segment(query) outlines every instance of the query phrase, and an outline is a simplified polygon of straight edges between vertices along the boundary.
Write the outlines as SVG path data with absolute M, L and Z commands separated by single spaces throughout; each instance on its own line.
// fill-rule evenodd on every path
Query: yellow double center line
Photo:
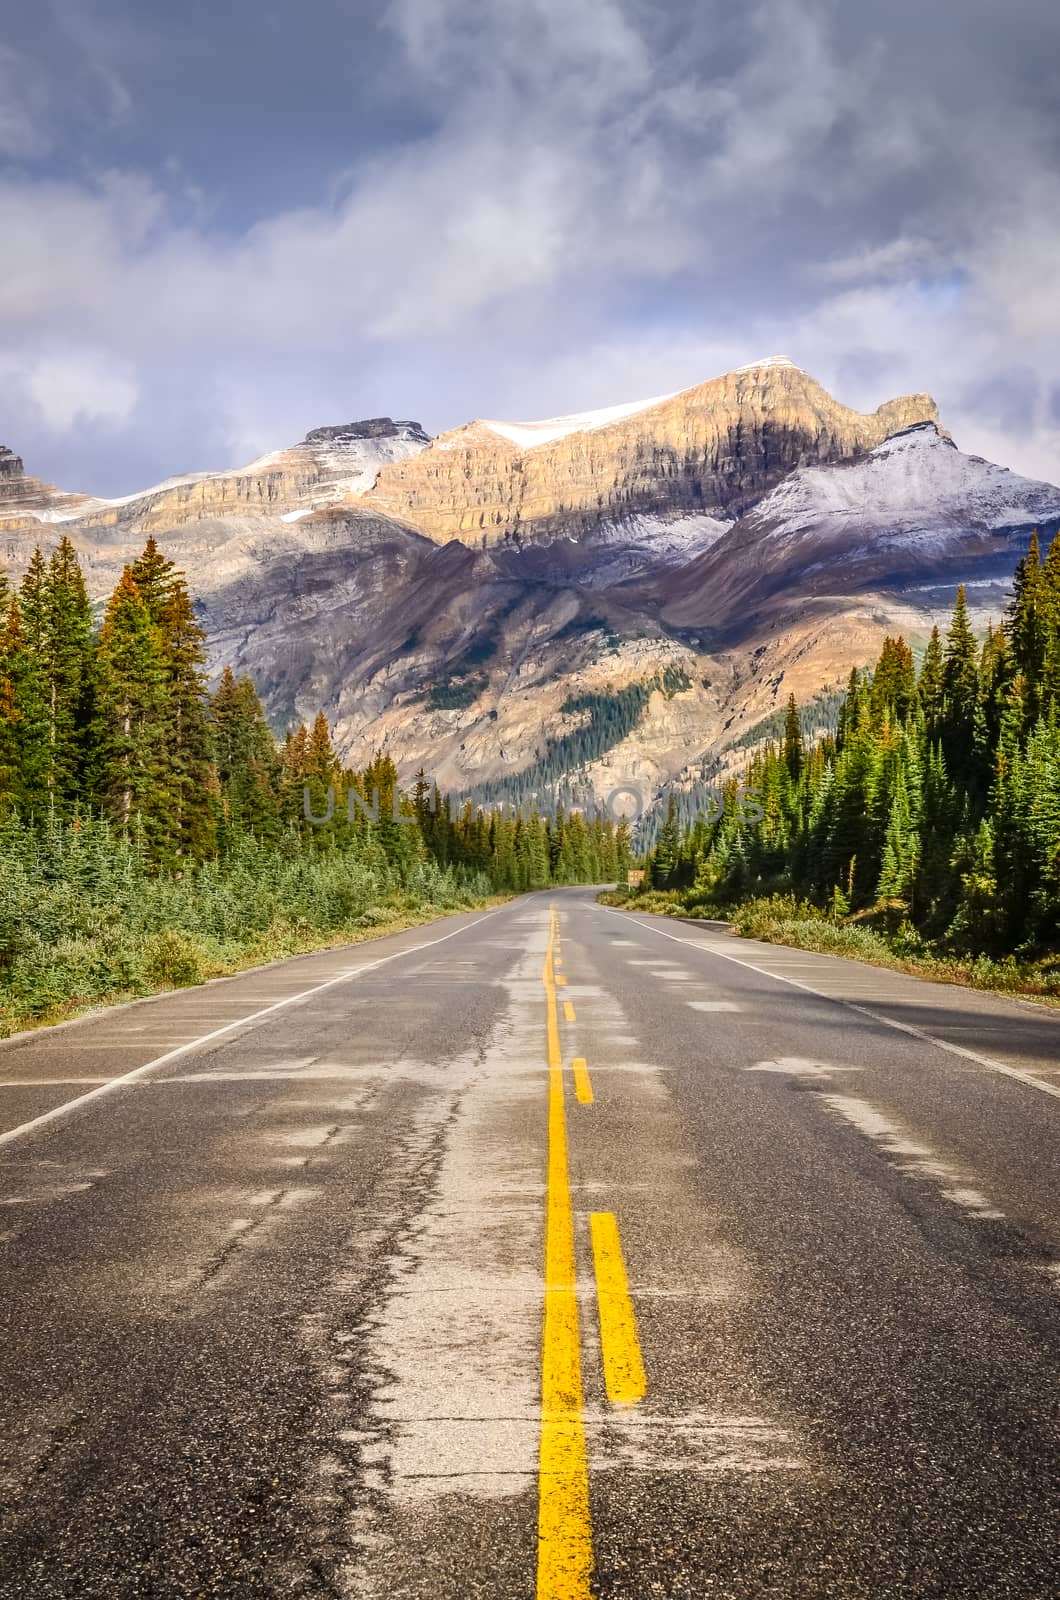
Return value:
M 557 918 L 552 910 L 543 978 L 546 995 L 549 1094 L 542 1405 L 539 1476 L 537 1600 L 589 1600 L 592 1553 L 587 1452 L 585 1439 L 572 1201 L 570 1187 L 562 1060 L 553 958 Z
M 550 913 L 549 936 L 542 977 L 545 990 L 549 1095 L 542 1403 L 539 1478 L 537 1600 L 589 1600 L 593 1560 L 576 1277 L 574 1221 L 570 1186 L 563 1064 L 558 1012 L 556 962 L 557 923 L 554 909 Z M 610 1402 L 617 1406 L 636 1405 L 645 1395 L 646 1381 L 616 1218 L 612 1213 L 593 1213 L 590 1222 L 605 1385 Z M 572 1067 L 576 1099 L 590 1105 L 594 1098 L 585 1058 L 574 1057 Z M 574 1021 L 574 1007 L 565 1001 L 566 1020 Z

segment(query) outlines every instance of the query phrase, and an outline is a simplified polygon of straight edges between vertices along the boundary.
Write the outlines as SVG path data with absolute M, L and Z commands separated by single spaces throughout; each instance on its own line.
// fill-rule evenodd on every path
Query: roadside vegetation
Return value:
M 205 674 L 205 640 L 182 576 L 150 540 L 138 562 L 127 568 L 96 627 L 75 550 L 65 539 L 48 561 L 38 552 L 17 592 L 0 576 L 0 1036 L 100 1004 L 195 982 L 289 954 L 360 939 L 553 883 L 600 882 L 624 875 L 631 858 L 627 828 L 596 816 L 484 811 L 437 793 L 422 773 L 410 791 L 400 789 L 392 760 L 380 754 L 362 771 L 342 767 L 323 714 L 276 739 L 253 684 L 226 671 L 212 689 Z
M 999 960 L 983 954 L 953 955 L 929 946 L 894 917 L 902 908 L 882 908 L 877 912 L 836 920 L 809 903 L 784 894 L 745 902 L 733 907 L 693 903 L 678 891 L 650 891 L 645 894 L 622 889 L 600 893 L 599 900 L 605 904 L 682 919 L 725 921 L 741 936 L 866 962 L 942 982 L 1060 1002 L 1060 954 L 1022 962 L 1013 955 Z
M 646 862 L 644 887 L 605 898 L 647 910 L 729 919 L 739 933 L 891 965 L 981 987 L 1060 998 L 1060 535 L 1042 561 L 1036 537 L 1015 575 L 1013 599 L 1005 618 L 980 644 L 970 628 L 963 586 L 945 638 L 935 629 L 918 670 L 905 640 L 887 638 L 874 672 L 852 673 L 835 732 L 807 746 L 795 699 L 788 704 L 782 737 L 766 744 L 739 778 L 725 786 L 721 814 L 682 828 L 675 798 Z

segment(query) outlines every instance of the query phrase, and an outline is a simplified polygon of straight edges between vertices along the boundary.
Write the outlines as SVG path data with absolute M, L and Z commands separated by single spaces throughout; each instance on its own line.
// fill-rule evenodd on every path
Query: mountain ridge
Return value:
M 17 577 L 37 542 L 51 549 L 65 532 L 79 552 L 93 596 L 106 595 L 149 533 L 190 576 L 216 668 L 227 662 L 256 679 L 277 727 L 326 711 L 343 757 L 359 763 L 386 746 L 407 779 L 421 764 L 456 791 L 526 781 L 556 749 L 586 755 L 576 781 L 599 799 L 619 782 L 635 783 L 649 800 L 675 775 L 771 714 L 792 689 L 803 701 L 875 658 L 885 630 L 921 641 L 948 610 L 957 580 L 973 579 L 981 619 L 996 612 L 1030 526 L 1060 527 L 1060 491 L 958 451 L 929 396 L 900 397 L 868 413 L 851 412 L 794 364 L 776 357 L 664 398 L 503 428 L 540 430 L 529 449 L 496 432 L 482 445 L 482 420 L 433 441 L 417 423 L 380 418 L 326 426 L 236 472 L 192 474 L 116 502 L 83 503 L 28 478 L 12 451 L 0 457 L 0 557 Z M 577 737 L 619 694 L 637 713 L 620 738 Z M 392 503 L 395 483 L 436 502 L 438 519 Z M 446 521 L 460 497 L 474 528 L 452 538 Z M 484 524 L 491 505 L 507 520 Z
M 724 516 L 742 510 L 798 464 L 853 457 L 911 422 L 939 420 L 937 405 L 929 395 L 904 396 L 886 402 L 870 414 L 839 405 L 812 377 L 784 358 L 770 358 L 658 399 L 552 421 L 574 423 L 587 417 L 599 419 L 524 448 L 486 421 L 473 422 L 439 436 L 415 458 L 385 466 L 365 500 L 437 540 L 458 537 L 488 544 L 546 536 L 558 528 L 585 533 L 610 517 L 686 510 Z M 545 429 L 548 424 L 513 425 Z
M 308 514 L 328 503 L 365 501 L 367 511 L 394 517 L 438 540 L 463 534 L 475 537 L 492 517 L 487 543 L 538 524 L 543 532 L 578 515 L 586 527 L 605 519 L 590 514 L 612 456 L 633 473 L 631 483 L 612 483 L 616 495 L 594 510 L 627 515 L 661 510 L 728 511 L 804 460 L 844 459 L 860 453 L 910 421 L 938 420 L 937 404 L 926 394 L 898 397 L 865 414 L 840 405 L 812 377 L 785 357 L 771 357 L 668 395 L 530 423 L 475 420 L 431 438 L 418 423 L 384 417 L 312 429 L 301 443 L 267 453 L 241 467 L 172 475 L 156 485 L 111 499 L 54 489 L 37 479 L 23 478 L 26 492 L 19 501 L 16 478 L 0 480 L 0 530 L 10 531 L 10 511 L 28 521 L 88 521 L 91 526 L 133 525 L 143 533 L 208 515 L 236 515 L 250 511 Z M 444 508 L 446 478 L 463 485 L 490 467 L 483 460 L 498 452 L 495 505 L 489 514 L 467 506 L 466 488 L 456 488 L 458 530 Z M 531 457 L 539 479 L 521 497 L 530 508 L 524 516 L 512 481 L 529 476 L 518 464 Z M 541 436 L 522 447 L 509 435 L 529 431 Z M 458 469 L 445 459 L 456 451 L 466 458 Z M 684 484 L 672 482 L 679 455 Z M 435 510 L 423 512 L 423 484 Z M 427 458 L 417 469 L 409 466 L 420 454 Z M 500 502 L 513 508 L 501 517 Z

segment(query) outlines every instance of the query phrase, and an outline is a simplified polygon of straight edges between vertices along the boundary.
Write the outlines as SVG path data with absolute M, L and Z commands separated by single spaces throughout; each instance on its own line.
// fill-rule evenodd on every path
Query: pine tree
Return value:
M 4 770 L 2 781 L 7 798 L 6 804 L 30 816 L 46 814 L 49 805 L 48 786 L 51 753 L 47 696 L 38 653 L 26 637 L 19 595 L 10 594 L 0 654 L 3 683 L 3 705 L 0 711 L 3 720 L 1 760 Z
M 43 702 L 35 664 L 23 638 L 18 600 L 7 588 L 6 579 L 2 582 L 7 604 L 0 620 L 0 817 L 15 809 L 32 810 L 44 792 L 44 775 L 40 767 L 42 752 L 40 737 L 43 727 Z M 27 708 L 29 713 L 27 736 Z
M 804 753 L 801 722 L 797 703 L 793 692 L 789 697 L 785 720 L 784 743 L 784 759 L 790 777 L 793 783 L 797 783 L 802 767 Z
M 943 711 L 943 651 L 939 630 L 936 625 L 932 631 L 922 664 L 917 687 L 917 697 L 929 736 L 936 737 L 941 723 Z
M 282 835 L 281 760 L 258 695 L 248 677 L 237 681 L 230 667 L 226 667 L 209 704 L 209 720 L 220 800 L 221 832 L 220 843 L 223 851 L 233 847 L 243 833 L 272 844 Z M 301 783 L 304 769 L 299 769 L 290 790 L 286 815 L 292 823 L 302 815 Z
M 1028 553 L 1018 564 L 1013 585 L 1013 598 L 1008 611 L 1007 625 L 1015 669 L 1022 677 L 1024 688 L 1024 722 L 1029 727 L 1035 721 L 1040 709 L 1040 682 L 1044 659 L 1044 645 L 1041 609 L 1042 574 L 1038 536 L 1036 531 L 1031 537 Z
M 42 666 L 48 655 L 49 615 L 50 604 L 47 565 L 39 545 L 34 551 L 20 585 L 19 595 L 22 635 L 25 646 Z
M 167 717 L 166 656 L 160 629 L 153 623 L 129 567 L 125 568 L 107 608 L 100 636 L 97 663 L 97 694 L 94 730 L 97 752 L 97 789 L 107 816 L 120 827 L 128 828 L 139 814 L 150 847 L 157 849 L 164 843 L 165 826 L 162 820 L 169 797 L 166 782 L 164 742 Z
M 897 639 L 886 637 L 873 676 L 871 691 L 871 704 L 874 714 L 881 715 L 889 706 L 897 723 L 904 723 L 913 705 L 916 692 L 916 679 L 912 651 L 900 635 Z
M 184 574 L 159 551 L 155 538 L 149 538 L 141 556 L 132 566 L 132 576 L 144 606 L 161 639 L 164 664 L 166 722 L 159 786 L 169 792 L 164 815 L 158 820 L 168 856 L 202 858 L 211 852 L 215 839 L 214 799 L 211 780 L 212 759 L 206 679 L 206 635 L 194 612 Z
M 1042 666 L 1040 704 L 1041 714 L 1047 717 L 1051 714 L 1060 715 L 1060 532 L 1053 539 L 1042 569 L 1041 589 L 1042 639 Z
M 46 582 L 45 647 L 42 675 L 47 704 L 49 742 L 47 784 L 52 801 L 65 810 L 75 806 L 84 793 L 87 775 L 89 730 L 92 718 L 94 649 L 91 606 L 77 555 L 70 540 L 64 536 L 49 563 Z
M 946 637 L 942 677 L 943 705 L 941 737 L 948 768 L 960 784 L 975 788 L 980 775 L 976 752 L 977 719 L 980 712 L 979 648 L 968 619 L 965 589 L 962 584 L 958 589 L 952 621 Z
M 663 889 L 668 887 L 677 862 L 680 843 L 676 817 L 676 799 L 672 790 L 668 799 L 666 821 L 660 832 L 650 863 L 650 882 L 653 887 Z
M 881 871 L 877 889 L 877 899 L 900 899 L 909 903 L 912 899 L 920 855 L 920 838 L 915 822 L 908 780 L 904 768 L 899 768 L 891 802 L 883 844 Z

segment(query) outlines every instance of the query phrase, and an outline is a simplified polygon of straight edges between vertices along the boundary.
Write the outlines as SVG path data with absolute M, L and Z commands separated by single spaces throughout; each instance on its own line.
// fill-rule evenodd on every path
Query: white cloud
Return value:
M 0 353 L 0 375 L 6 387 L 16 394 L 44 429 L 59 434 L 86 422 L 105 422 L 116 426 L 129 420 L 138 397 L 138 385 L 128 365 L 103 351 L 84 349 L 53 350 L 30 354 Z
M 0 185 L 7 248 L 0 276 L 0 328 L 19 331 L 7 363 L 18 379 L 0 398 L 0 433 L 23 445 L 28 425 L 56 437 L 93 417 L 111 429 L 95 486 L 117 490 L 123 424 L 155 425 L 162 472 L 211 462 L 162 460 L 166 436 L 251 454 L 316 421 L 387 409 L 445 427 L 471 414 L 548 415 L 674 389 L 763 354 L 785 350 L 850 402 L 871 407 L 898 390 L 934 390 L 959 440 L 1039 475 L 1060 477 L 1056 427 L 1047 399 L 1060 359 L 1060 304 L 1052 287 L 1060 248 L 1060 198 L 1048 111 L 1009 82 L 1010 62 L 960 0 L 950 5 L 962 31 L 913 32 L 920 11 L 898 0 L 870 26 L 828 0 L 762 0 L 743 10 L 707 0 L 392 0 L 384 24 L 404 50 L 406 93 L 419 95 L 429 132 L 335 158 L 346 179 L 328 201 L 267 215 L 239 231 L 219 232 L 225 216 L 206 194 L 188 219 L 187 176 L 174 160 L 155 175 L 116 170 L 44 182 L 9 175 Z M 42 137 L 40 118 L 23 95 L 1 143 Z M 112 115 L 130 115 L 125 93 L 112 95 Z M 1026 386 L 1027 408 L 1010 398 Z

